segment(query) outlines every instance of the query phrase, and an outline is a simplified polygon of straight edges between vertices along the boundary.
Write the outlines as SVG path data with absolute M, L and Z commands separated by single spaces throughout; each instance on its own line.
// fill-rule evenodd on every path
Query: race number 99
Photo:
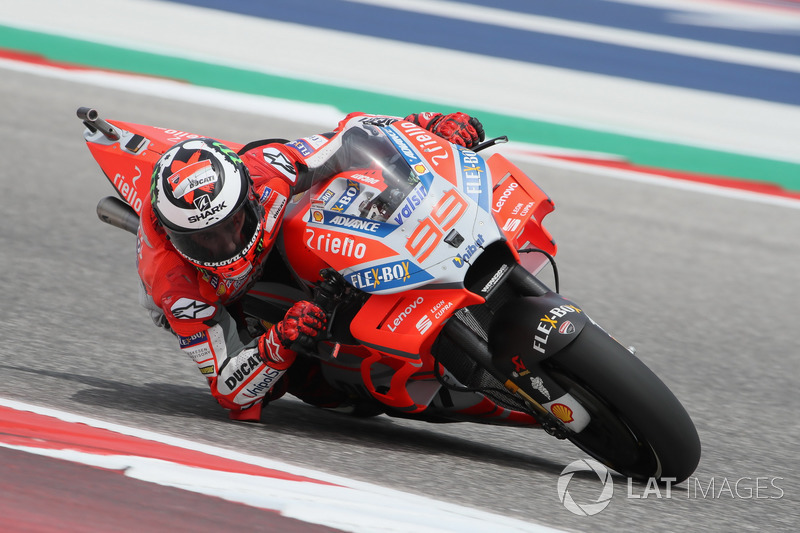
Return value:
M 451 228 L 457 223 L 468 207 L 468 203 L 459 193 L 457 189 L 453 188 L 449 190 L 433 208 L 430 216 L 423 220 L 409 238 L 405 248 L 421 263 L 426 260 Z

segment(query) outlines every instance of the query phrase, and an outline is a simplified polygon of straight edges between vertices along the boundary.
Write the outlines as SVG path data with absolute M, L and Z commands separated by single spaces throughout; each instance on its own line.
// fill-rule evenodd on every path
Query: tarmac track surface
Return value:
M 561 528 L 594 531 L 646 530 L 792 530 L 798 521 L 798 388 L 797 319 L 800 210 L 519 163 L 553 198 L 557 207 L 545 223 L 558 241 L 562 293 L 579 304 L 623 343 L 635 345 L 639 356 L 677 394 L 695 421 L 703 444 L 703 456 L 696 475 L 666 498 L 639 498 L 647 489 L 616 478 L 614 498 L 604 511 L 590 518 L 573 515 L 560 504 L 555 485 L 565 465 L 585 456 L 574 447 L 537 432 L 463 424 L 433 425 L 387 418 L 355 419 L 314 409 L 292 399 L 281 400 L 266 408 L 261 425 L 236 424 L 216 405 L 192 364 L 181 357 L 171 336 L 155 330 L 137 302 L 133 236 L 100 223 L 94 213 L 97 200 L 113 192 L 85 148 L 75 110 L 80 105 L 96 106 L 104 117 L 165 126 L 241 141 L 274 136 L 295 138 L 319 131 L 318 126 L 255 117 L 7 71 L 0 82 L 0 100 L 6 103 L 0 123 L 0 152 L 3 163 L 0 202 L 0 262 L 3 396 L 224 447 Z M 593 502 L 600 490 L 596 479 L 576 477 L 569 488 L 574 499 Z M 78 486 L 90 483 L 90 471 L 80 475 Z

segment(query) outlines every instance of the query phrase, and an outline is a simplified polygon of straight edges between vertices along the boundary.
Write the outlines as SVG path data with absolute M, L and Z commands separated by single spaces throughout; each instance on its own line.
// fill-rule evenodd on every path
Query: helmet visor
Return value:
M 237 259 L 253 245 L 259 226 L 259 219 L 252 200 L 244 203 L 240 209 L 221 221 L 209 227 L 198 231 L 186 233 L 173 231 L 165 228 L 174 247 L 189 260 L 201 266 L 211 267 L 224 265 Z

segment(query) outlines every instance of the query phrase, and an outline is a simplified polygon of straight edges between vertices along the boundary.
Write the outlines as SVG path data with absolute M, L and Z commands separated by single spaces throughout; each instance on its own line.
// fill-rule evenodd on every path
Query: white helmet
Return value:
M 257 200 L 247 168 L 235 152 L 215 139 L 201 138 L 180 142 L 166 151 L 155 165 L 151 188 L 153 210 L 176 250 L 189 261 L 200 268 L 227 278 L 241 276 L 250 271 L 262 246 L 264 231 L 264 209 Z

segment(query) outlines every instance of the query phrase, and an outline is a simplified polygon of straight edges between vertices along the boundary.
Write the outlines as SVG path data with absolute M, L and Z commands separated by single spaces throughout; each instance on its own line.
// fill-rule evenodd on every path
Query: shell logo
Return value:
M 414 166 L 414 170 L 419 176 L 428 172 L 428 169 L 422 164 L 417 164 Z
M 555 403 L 550 408 L 551 412 L 558 418 L 565 423 L 569 423 L 574 421 L 573 414 L 573 410 L 565 404 L 559 403 Z

